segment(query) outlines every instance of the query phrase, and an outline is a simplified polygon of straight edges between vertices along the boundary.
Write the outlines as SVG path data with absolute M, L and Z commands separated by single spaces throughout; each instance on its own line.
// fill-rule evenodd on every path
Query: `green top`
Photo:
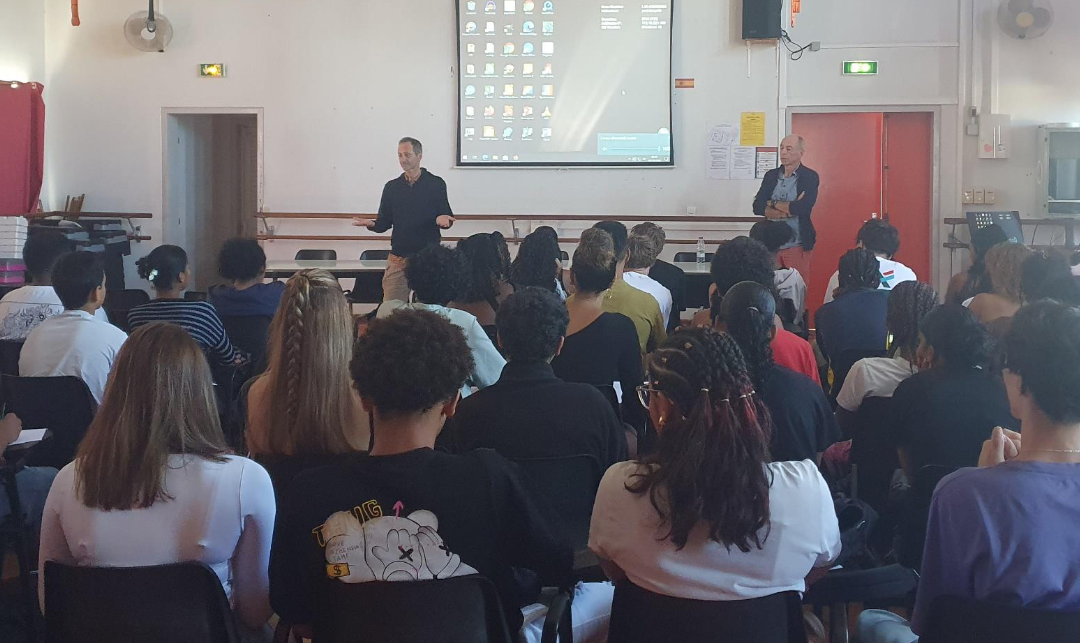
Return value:
M 660 306 L 652 295 L 631 286 L 619 278 L 605 296 L 603 302 L 603 311 L 621 314 L 632 320 L 637 332 L 640 348 L 643 356 L 654 349 L 667 338 Z

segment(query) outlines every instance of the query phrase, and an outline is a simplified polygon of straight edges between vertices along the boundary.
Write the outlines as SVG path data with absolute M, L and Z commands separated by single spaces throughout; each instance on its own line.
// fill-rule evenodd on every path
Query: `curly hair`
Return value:
M 1005 339 L 1006 368 L 1020 377 L 1023 392 L 1030 394 L 1041 411 L 1052 421 L 1058 424 L 1074 424 L 1080 422 L 1080 362 L 1080 309 L 1059 302 L 1042 301 L 1021 308 L 1013 318 L 1011 327 Z
M 259 278 L 265 272 L 266 264 L 266 254 L 256 239 L 238 237 L 227 240 L 223 245 L 218 255 L 218 273 L 224 279 L 236 282 L 247 282 Z
M 652 505 L 668 529 L 667 537 L 680 549 L 686 545 L 692 532 L 705 522 L 710 540 L 745 552 L 762 547 L 768 536 L 770 481 L 764 464 L 768 462 L 771 425 L 769 413 L 753 387 L 739 348 L 733 338 L 712 329 L 679 329 L 649 356 L 647 367 L 650 383 L 677 407 L 678 413 L 661 432 L 655 452 L 641 460 L 643 466 L 626 485 L 628 492 L 648 495 Z
M 594 225 L 593 228 L 602 230 L 608 233 L 612 238 L 617 259 L 617 261 L 623 261 L 626 257 L 629 237 L 627 229 L 625 225 L 617 221 L 601 221 Z
M 878 289 L 882 282 L 879 262 L 874 252 L 866 248 L 857 248 L 848 251 L 840 258 L 838 271 L 839 289 L 839 295 L 861 289 Z
M 479 232 L 457 243 L 456 249 L 462 256 L 469 269 L 468 281 L 459 301 L 470 303 L 483 301 L 488 303 L 493 310 L 498 310 L 499 284 L 510 277 L 504 270 L 503 261 L 497 244 L 492 235 Z
M 383 414 L 402 415 L 426 411 L 455 397 L 474 368 L 474 361 L 463 331 L 443 317 L 430 311 L 402 309 L 385 318 L 372 321 L 366 332 L 358 341 L 349 367 L 358 394 Z
M 722 298 L 733 285 L 744 281 L 754 281 L 772 290 L 775 286 L 774 258 L 765 245 L 758 241 L 745 236 L 739 236 L 720 244 L 715 253 L 710 268 L 710 272 L 713 282 L 717 286 L 716 294 Z
M 547 226 L 542 226 L 533 231 L 524 238 L 519 248 L 517 256 L 511 266 L 510 280 L 516 285 L 524 287 L 538 287 L 555 292 L 559 269 L 560 251 L 557 234 L 553 229 Z
M 737 284 L 731 288 L 722 300 L 719 315 L 725 325 L 726 330 L 738 344 L 744 357 L 756 390 L 763 390 L 774 362 L 771 344 L 774 330 L 774 319 L 776 312 L 775 300 L 769 289 L 755 282 L 748 281 Z
M 500 270 L 502 274 L 509 278 L 511 267 L 511 258 L 507 241 L 501 232 L 496 231 L 489 234 L 496 245 L 500 258 Z
M 626 270 L 634 270 L 651 268 L 656 262 L 663 247 L 662 243 L 657 243 L 657 239 L 654 236 L 636 235 L 631 234 L 628 240 Z
M 1025 303 L 1031 303 L 1045 299 L 1051 299 L 1075 306 L 1080 305 L 1080 292 L 1067 261 L 1061 254 L 1037 251 L 1023 261 L 1021 272 L 1021 288 L 1022 298 Z
M 772 253 L 776 253 L 785 245 L 793 240 L 795 233 L 791 226 L 782 221 L 764 219 L 754 224 L 749 231 L 750 238 L 760 242 Z
M 582 232 L 581 239 L 574 253 L 571 269 L 575 284 L 579 292 L 593 294 L 597 294 L 610 288 L 614 282 L 617 269 L 617 260 L 613 241 L 610 234 L 600 228 L 591 228 Z
M 914 356 L 919 342 L 919 328 L 922 321 L 937 305 L 938 293 L 928 284 L 915 281 L 906 281 L 893 288 L 889 296 L 885 321 L 887 330 L 892 336 L 892 351 L 893 356 L 899 352 Z
M 414 293 L 417 301 L 427 304 L 445 305 L 462 295 L 468 285 L 468 268 L 463 254 L 456 252 L 447 246 L 434 245 L 425 248 L 407 258 L 405 270 L 406 279 L 409 287 Z
M 856 242 L 861 243 L 863 247 L 877 254 L 882 254 L 891 259 L 898 251 L 900 247 L 899 231 L 889 223 L 880 219 L 870 219 L 863 224 L 856 237 Z
M 1022 301 L 1022 264 L 1032 254 L 1032 250 L 1023 244 L 1012 242 L 1007 242 L 996 245 L 987 252 L 985 259 L 986 270 L 989 277 L 993 293 L 1010 300 L 1018 303 Z
M 993 340 L 988 330 L 974 315 L 969 309 L 957 304 L 948 304 L 935 307 L 923 320 L 920 326 L 921 340 L 933 350 L 936 358 L 940 358 L 945 365 L 966 368 L 983 368 L 987 366 L 993 351 Z
M 497 311 L 496 324 L 500 346 L 509 361 L 549 361 L 555 356 L 560 340 L 565 336 L 569 321 L 568 311 L 557 295 L 546 290 L 530 287 L 519 291 L 508 297 Z
M 156 290 L 169 290 L 179 281 L 180 275 L 188 268 L 188 255 L 181 247 L 173 245 L 161 245 L 136 262 L 138 276 L 151 282 Z

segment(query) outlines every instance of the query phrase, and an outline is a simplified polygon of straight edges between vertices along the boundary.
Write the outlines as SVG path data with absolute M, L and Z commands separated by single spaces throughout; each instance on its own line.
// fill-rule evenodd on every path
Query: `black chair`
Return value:
M 954 467 L 941 465 L 926 465 L 916 471 L 905 499 L 906 506 L 903 511 L 903 516 L 897 530 L 897 559 L 900 564 L 915 570 L 920 570 L 926 537 L 926 531 L 933 494 L 939 482 L 946 476 L 958 470 Z
M 207 301 L 207 292 L 203 291 L 186 291 L 184 294 L 184 300 L 189 301 Z
M 336 251 L 331 249 L 302 249 L 297 251 L 294 258 L 295 261 L 336 261 L 337 257 Z
M 899 466 L 896 444 L 889 434 L 892 415 L 892 398 L 870 397 L 863 400 L 854 417 L 850 458 L 854 471 L 855 491 L 853 495 L 867 503 L 880 513 L 885 509 L 893 474 Z
M 7 411 L 15 413 L 22 421 L 25 428 L 49 428 L 52 432 L 52 438 L 38 446 L 30 457 L 28 464 L 61 468 L 71 461 L 96 412 L 96 403 L 85 383 L 81 379 L 72 376 L 56 377 L 18 377 L 3 374 L 0 384 L 3 399 L 7 401 Z
M 563 261 L 567 261 L 571 258 L 568 252 L 564 250 L 560 250 L 560 259 Z
M 833 377 L 831 391 L 831 399 L 834 403 L 842 388 L 844 382 L 848 374 L 855 363 L 864 358 L 879 357 L 884 357 L 888 353 L 883 349 L 847 349 L 841 352 L 835 363 L 830 364 L 833 373 Z
M 15 476 L 22 467 L 21 461 L 11 462 L 11 454 L 4 454 L 10 461 L 0 467 L 0 485 L 9 502 L 10 513 L 0 524 L 0 561 L 3 561 L 9 548 L 14 551 L 17 564 L 24 622 L 29 635 L 28 640 L 36 640 L 37 632 L 37 599 L 35 573 L 32 553 L 36 548 L 37 534 L 31 529 L 19 498 L 17 484 Z
M 612 606 L 608 642 L 613 643 L 653 643 L 661 641 L 676 641 L 683 643 L 805 643 L 807 639 L 802 618 L 802 611 L 798 592 L 785 592 L 754 599 L 731 601 L 708 601 L 676 598 L 653 593 L 624 580 L 616 585 Z
M 848 622 L 848 605 L 854 603 L 872 603 L 877 606 L 910 606 L 911 595 L 918 585 L 918 576 L 913 570 L 895 564 L 864 570 L 833 570 L 810 586 L 803 599 L 804 603 L 811 605 L 815 614 L 820 618 L 824 607 L 829 607 L 829 629 L 834 640 L 847 640 Z
M 267 343 L 271 318 L 263 315 L 243 315 L 241 316 L 223 316 L 222 321 L 227 335 L 234 346 L 250 356 L 252 367 L 251 374 L 257 374 L 261 373 L 266 369 Z
M 0 340 L 0 374 L 12 375 L 17 376 L 19 372 L 18 364 L 24 340 Z
M 445 579 L 405 582 L 328 583 L 325 600 L 319 602 L 320 608 L 314 624 L 314 640 L 318 643 L 354 643 L 359 640 L 401 643 L 510 643 L 514 640 L 506 624 L 500 600 L 495 587 L 490 581 L 478 574 Z M 554 643 L 556 627 L 560 630 L 560 640 L 569 643 L 572 639 L 569 619 L 570 611 L 566 593 L 561 593 L 558 601 L 549 609 L 542 641 Z
M 531 479 L 538 494 L 545 499 L 549 507 L 554 510 L 559 522 L 558 526 L 564 539 L 571 544 L 576 551 L 587 548 L 590 521 L 598 487 L 604 471 L 595 457 L 591 455 L 575 455 L 562 457 L 519 459 L 514 460 Z
M 369 249 L 361 252 L 360 257 L 360 261 L 375 260 L 387 260 L 389 257 L 390 251 L 385 249 Z
M 923 635 L 919 639 L 919 643 L 1070 643 L 1075 642 L 1080 634 L 1080 612 L 1070 612 L 1016 607 L 952 596 L 941 596 L 933 601 Z
M 697 260 L 697 252 L 679 252 L 674 255 L 674 263 L 695 263 Z M 715 254 L 707 252 L 705 255 L 705 263 L 711 263 Z
M 83 567 L 45 561 L 45 602 L 46 640 L 50 643 L 97 643 L 103 641 L 142 641 L 158 643 L 240 643 L 237 627 L 221 583 L 214 571 L 202 563 L 191 562 L 143 567 Z
M 128 322 L 128 314 L 133 308 L 151 301 L 149 296 L 144 290 L 130 289 L 123 290 L 108 290 L 104 307 L 111 323 L 126 332 L 130 332 L 130 326 Z

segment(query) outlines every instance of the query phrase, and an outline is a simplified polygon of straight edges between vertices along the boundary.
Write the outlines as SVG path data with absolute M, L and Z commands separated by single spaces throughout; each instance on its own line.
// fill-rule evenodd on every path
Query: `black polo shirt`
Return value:
M 428 246 L 437 244 L 441 241 L 440 229 L 436 223 L 437 216 L 453 214 L 448 199 L 446 181 L 422 168 L 420 176 L 414 184 L 410 185 L 403 174 L 385 184 L 373 232 L 384 232 L 392 227 L 391 252 L 399 257 L 407 257 Z

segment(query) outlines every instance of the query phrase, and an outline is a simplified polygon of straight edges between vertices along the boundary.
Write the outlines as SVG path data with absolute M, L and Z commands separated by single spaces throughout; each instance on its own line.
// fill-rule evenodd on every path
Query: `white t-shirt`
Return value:
M 836 559 L 841 548 L 838 524 L 829 489 L 812 461 L 776 462 L 765 465 L 773 480 L 770 490 L 770 531 L 760 550 L 753 548 L 747 554 L 708 539 L 706 525 L 700 525 L 692 532 L 686 546 L 681 551 L 669 540 L 659 540 L 667 533 L 650 501 L 649 494 L 633 494 L 624 487 L 640 464 L 633 462 L 618 463 L 608 469 L 599 487 L 591 522 L 589 546 L 597 555 L 618 565 L 635 585 L 647 590 L 672 597 L 702 600 L 738 600 L 761 597 L 784 591 L 805 591 L 805 578 L 812 568 L 823 566 Z
M 626 283 L 635 288 L 648 293 L 654 297 L 660 307 L 665 326 L 668 324 L 672 308 L 672 296 L 669 290 L 661 284 L 647 275 L 635 272 L 625 271 L 623 277 Z
M 917 281 L 917 276 L 913 271 L 902 263 L 879 257 L 879 270 L 882 275 L 882 281 L 879 287 L 880 290 L 891 290 L 898 284 L 907 281 Z M 831 276 L 825 295 L 824 303 L 830 303 L 834 298 L 833 293 L 839 286 L 839 275 L 838 271 Z
M 891 398 L 899 384 L 918 371 L 910 362 L 897 354 L 894 358 L 882 357 L 865 358 L 856 362 L 848 373 L 837 399 L 838 405 L 848 411 L 856 412 L 867 397 Z
M 790 300 L 794 303 L 796 316 L 799 317 L 805 309 L 807 287 L 803 277 L 795 268 L 783 268 L 775 270 L 774 282 L 781 298 Z
M 64 311 L 64 307 L 52 286 L 39 286 L 27 285 L 12 291 L 0 299 L 0 340 L 24 340 L 34 328 L 47 319 L 57 316 Z M 94 315 L 98 319 L 107 323 L 108 319 L 104 309 L 99 308 Z
M 43 321 L 28 336 L 20 354 L 19 375 L 33 377 L 72 376 L 80 378 L 86 383 L 96 402 L 101 403 L 108 378 L 118 353 L 127 337 L 126 333 L 109 323 L 100 320 L 82 310 L 72 310 Z
M 65 466 L 55 478 L 46 502 L 42 522 L 40 553 L 39 598 L 44 611 L 44 562 L 50 560 L 85 566 L 145 566 L 191 561 L 203 562 L 215 570 L 239 617 L 252 624 L 270 614 L 268 568 L 276 506 L 271 478 L 260 465 L 243 457 L 227 455 L 222 463 L 192 456 L 172 455 L 164 472 L 164 486 L 171 499 L 155 501 L 149 508 L 106 511 L 85 506 L 75 494 L 75 462 Z

